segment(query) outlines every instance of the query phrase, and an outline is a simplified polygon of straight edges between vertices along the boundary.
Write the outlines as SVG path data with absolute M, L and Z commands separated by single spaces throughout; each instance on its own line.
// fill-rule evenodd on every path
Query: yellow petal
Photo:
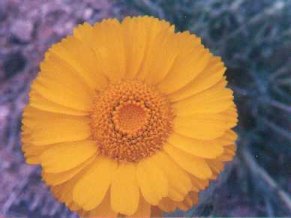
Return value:
M 202 72 L 187 85 L 181 89 L 176 92 L 170 94 L 169 97 L 173 102 L 179 101 L 194 95 L 208 89 L 213 86 L 221 80 L 225 71 L 225 68 L 223 62 L 222 62 L 220 57 L 211 57 L 210 61 Z
M 168 139 L 168 143 L 177 148 L 178 148 L 183 151 L 196 156 L 198 157 L 209 158 L 215 158 L 223 153 L 223 149 L 222 145 L 219 144 L 214 141 L 204 141 L 186 137 L 175 133 L 172 133 Z
M 230 127 L 231 128 L 235 126 L 237 124 L 238 120 L 238 115 L 237 110 L 235 105 L 234 105 L 225 111 L 221 112 L 222 115 L 226 117 L 228 117 L 228 119 L 226 119 L 226 125 Z
M 193 190 L 197 192 L 201 192 L 199 191 L 206 189 L 209 185 L 209 181 L 207 178 L 206 180 L 200 179 L 194 176 L 191 176 L 191 180 L 193 185 Z
M 99 206 L 98 206 L 94 209 L 89 212 L 89 217 L 92 218 L 96 217 L 97 218 L 113 218 L 117 217 L 117 213 L 112 210 L 110 203 L 110 195 L 109 191 L 108 191 L 105 196 L 103 200 L 100 204 Z
M 73 30 L 73 35 L 79 40 L 86 46 L 89 48 L 91 47 L 93 41 L 94 35 L 93 30 L 93 26 L 88 23 L 84 23 L 79 25 Z
M 70 108 L 54 102 L 47 99 L 38 93 L 34 90 L 33 89 L 30 93 L 30 100 L 29 104 L 33 107 L 38 109 L 41 110 L 54 113 L 59 113 L 64 114 L 81 116 L 88 115 L 89 113 L 89 111 L 83 111 Z
M 178 33 L 171 33 L 166 34 L 165 36 L 161 35 L 162 36 L 156 37 L 160 40 L 156 40 L 155 51 L 154 49 L 155 56 L 151 55 L 152 61 L 148 64 L 150 67 L 148 70 L 148 74 L 144 81 L 155 85 L 161 83 L 163 83 L 165 78 L 170 74 L 175 65 L 180 60 L 183 55 L 191 53 L 195 47 L 196 44 L 200 45 L 200 39 L 194 35 L 192 35 L 188 32 Z
M 152 157 L 148 158 L 140 161 L 137 166 L 137 180 L 141 190 L 141 192 L 146 201 L 153 205 L 157 205 L 160 200 L 164 197 L 168 195 L 168 183 L 167 178 L 166 176 L 162 170 L 158 168 L 157 164 L 154 162 Z
M 98 69 L 96 65 L 96 56 L 93 50 L 89 47 L 88 47 L 77 38 L 73 36 L 69 36 L 57 44 L 52 47 L 47 55 L 48 56 L 52 56 L 58 59 L 63 61 L 69 65 L 77 72 L 75 76 L 80 78 L 80 82 L 83 81 L 87 85 L 93 90 L 101 90 L 105 88 L 107 84 L 107 78 L 99 71 L 95 71 Z
M 185 199 L 184 201 L 180 202 L 177 203 L 177 206 L 180 210 L 185 211 L 189 210 L 192 206 L 193 205 L 191 200 L 189 199 Z
M 81 117 L 66 115 L 45 112 L 34 108 L 27 106 L 24 111 L 23 128 L 27 128 L 30 133 L 30 143 L 37 145 L 44 145 L 57 143 L 69 141 L 77 141 L 87 139 L 91 135 L 91 131 L 89 123 L 89 118 L 85 117 Z
M 177 202 L 177 207 L 182 210 L 185 211 L 189 210 L 194 204 L 197 204 L 198 200 L 198 194 L 194 192 L 190 192 L 192 193 L 189 193 L 185 199 L 181 202 Z
M 151 209 L 151 217 L 163 217 L 163 212 L 160 208 L 156 206 L 152 206 Z
M 159 203 L 159 209 L 160 207 L 163 211 L 168 212 L 172 212 L 177 209 L 177 204 L 169 198 L 163 198 Z
M 237 118 L 235 112 L 229 116 L 228 113 L 230 112 L 223 112 L 215 114 L 197 114 L 191 115 L 184 117 L 176 117 L 174 121 L 174 131 L 184 136 L 197 139 L 208 140 L 214 139 L 221 136 L 229 129 L 235 126 L 237 122 Z M 228 109 L 232 111 L 234 109 Z
M 185 211 L 190 209 L 193 205 L 197 204 L 198 200 L 198 194 L 195 192 L 191 192 L 181 201 L 174 201 L 168 198 L 163 198 L 159 204 L 159 207 L 163 210 L 167 212 L 172 212 L 178 208 Z
M 50 185 L 58 185 L 63 183 L 71 179 L 75 176 L 80 172 L 88 167 L 94 161 L 96 157 L 94 156 L 90 158 L 83 163 L 76 167 L 67 171 L 62 172 L 58 173 L 49 173 L 44 171 L 42 172 L 42 176 L 45 182 Z
M 115 82 L 120 80 L 124 77 L 125 71 L 125 67 L 126 63 L 125 54 L 124 37 L 122 33 L 121 25 L 118 20 L 114 19 L 108 19 L 96 24 L 93 27 L 93 33 L 92 37 L 91 46 L 95 54 L 95 60 L 93 63 L 98 66 L 98 69 L 100 69 L 102 75 L 105 75 L 110 80 Z
M 55 173 L 61 172 L 72 169 L 77 166 L 84 162 L 94 155 L 96 155 L 97 149 L 96 142 L 87 140 L 85 141 L 71 142 L 61 143 L 53 146 L 49 149 L 43 152 L 41 156 L 41 162 L 42 166 L 46 172 L 50 172 Z
M 127 163 L 129 164 L 120 164 L 117 170 L 114 175 L 111 188 L 111 205 L 114 211 L 125 215 L 133 215 L 137 210 L 139 202 L 140 194 L 139 195 L 139 190 L 136 178 L 136 166 L 133 164 Z
M 40 162 L 38 157 L 34 156 L 29 156 L 25 155 L 26 163 L 31 164 L 39 164 L 39 162 Z
M 90 210 L 96 207 L 101 203 L 104 198 L 106 193 L 110 186 L 112 180 L 112 176 L 117 168 L 117 162 L 106 158 L 98 157 L 95 162 L 88 170 L 79 180 L 74 187 L 73 196 L 74 201 L 79 205 L 85 210 Z
M 217 176 L 218 175 L 221 173 L 224 168 L 224 166 L 223 162 L 216 160 L 207 160 L 207 162 L 212 171 L 214 176 L 213 178 L 214 180 Z
M 170 199 L 174 200 L 179 201 L 183 200 L 185 196 L 191 189 L 192 184 L 190 179 L 186 172 L 181 169 L 166 153 L 162 152 L 158 152 L 157 154 L 153 156 L 153 159 L 164 172 L 168 179 L 169 191 L 168 195 Z
M 58 104 L 74 109 L 83 111 L 87 111 L 91 109 L 92 100 L 92 96 L 94 93 L 94 89 L 92 89 L 80 78 L 79 74 L 74 67 L 57 56 L 52 54 L 51 52 L 48 52 L 45 59 L 41 65 L 41 70 L 38 76 L 32 85 L 32 89 L 49 100 Z
M 51 186 L 51 190 L 56 198 L 60 201 L 65 203 L 66 206 L 69 206 L 74 205 L 74 208 L 78 210 L 80 207 L 73 202 L 73 198 L 72 193 L 76 182 L 78 181 L 79 177 L 77 176 L 73 178 L 64 183 L 55 186 Z M 82 174 L 83 172 L 79 173 Z
M 78 205 L 73 202 L 72 202 L 67 206 L 69 207 L 71 211 L 78 211 L 79 209 L 81 215 L 82 212 L 80 211 L 82 211 Z
M 137 78 L 151 84 L 155 84 L 164 78 L 172 65 L 177 54 L 176 50 L 172 42 L 178 42 L 173 39 L 177 38 L 174 32 L 174 28 L 168 23 L 164 21 L 161 22 L 156 19 L 151 19 L 152 23 L 155 27 L 150 29 L 153 30 L 148 32 L 147 39 L 147 44 L 148 42 L 147 48 L 145 51 L 145 56 L 142 65 L 138 74 L 137 73 Z
M 218 113 L 226 110 L 232 106 L 234 106 L 233 99 L 233 95 L 230 89 L 225 88 L 226 81 L 223 79 L 217 84 L 211 88 L 185 99 L 174 103 L 173 106 L 174 109 L 179 116 L 186 116 L 198 113 L 206 114 L 211 113 Z
M 131 216 L 128 217 L 135 218 L 150 218 L 151 216 L 151 205 L 147 202 L 146 201 L 142 196 L 140 199 L 139 206 L 136 213 Z
M 167 144 L 165 145 L 164 146 L 164 150 L 175 160 L 178 165 L 188 172 L 197 177 L 203 179 L 207 179 L 211 177 L 212 173 L 209 167 L 204 159 L 198 158 L 184 152 L 183 152 L 168 144 Z
M 197 177 L 193 176 L 191 178 L 193 186 L 192 189 L 195 192 L 199 192 L 204 190 L 205 189 L 209 186 L 209 182 L 208 178 L 207 180 L 198 179 Z
M 225 162 L 225 161 L 229 161 L 233 159 L 234 156 L 236 151 L 236 147 L 235 144 L 231 144 L 227 146 L 225 146 L 223 154 L 218 157 L 218 159 Z
M 140 78 L 138 79 L 143 79 L 147 78 L 148 73 L 154 71 L 152 74 L 153 75 L 157 72 L 156 70 L 161 70 L 164 64 L 156 64 L 160 61 L 166 62 L 170 59 L 163 55 L 163 60 L 159 59 L 162 57 L 157 51 L 161 52 L 161 40 L 164 39 L 164 36 L 170 34 L 168 33 L 173 33 L 173 29 L 168 22 L 162 21 L 156 18 L 148 17 L 137 17 L 135 18 L 125 18 L 122 23 L 125 38 L 124 36 L 126 51 L 126 78 L 131 79 Z M 167 42 L 162 45 L 167 46 Z M 161 74 L 164 72 L 157 71 Z
M 161 82 L 158 86 L 159 90 L 163 93 L 169 94 L 174 92 L 182 88 L 192 81 L 198 74 L 202 72 L 207 65 L 211 56 L 210 52 L 206 49 L 199 43 L 193 40 L 193 46 L 189 45 L 190 48 L 177 57 L 174 63 L 169 72 L 166 76 Z M 188 37 L 188 33 L 181 33 L 181 35 L 185 35 L 185 37 Z M 192 50 L 189 54 L 191 48 Z
M 52 78 L 46 78 L 39 76 L 32 85 L 32 89 L 50 101 L 54 102 L 61 105 L 77 110 L 84 111 L 82 112 L 87 112 L 91 109 L 92 101 L 92 93 L 89 93 L 85 92 L 83 88 L 78 84 L 79 85 L 74 85 L 70 84 L 64 85 L 66 83 L 59 83 Z
M 217 143 L 224 145 L 224 146 L 233 144 L 237 139 L 237 134 L 232 130 L 227 130 L 224 135 L 219 138 L 218 138 L 215 140 L 219 142 Z
M 22 139 L 22 149 L 26 158 L 26 161 L 31 164 L 39 164 L 41 162 L 40 157 L 41 154 L 51 146 L 52 145 L 42 146 L 34 146 L 28 142 L 23 142 L 25 141 L 29 141 L 29 139 L 25 140 Z

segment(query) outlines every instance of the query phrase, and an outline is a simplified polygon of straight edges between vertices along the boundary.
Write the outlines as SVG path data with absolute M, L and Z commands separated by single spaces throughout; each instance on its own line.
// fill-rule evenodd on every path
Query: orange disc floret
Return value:
M 169 103 L 165 97 L 161 95 L 158 91 L 138 81 L 127 81 L 112 85 L 102 92 L 97 94 L 94 100 L 91 116 L 91 127 L 93 137 L 97 144 L 100 154 L 111 158 L 120 161 L 136 162 L 142 159 L 150 156 L 162 148 L 168 137 L 171 132 L 173 117 Z

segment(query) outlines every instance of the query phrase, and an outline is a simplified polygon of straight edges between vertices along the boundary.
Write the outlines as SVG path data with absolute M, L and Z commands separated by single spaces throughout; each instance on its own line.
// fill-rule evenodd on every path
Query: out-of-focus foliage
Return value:
M 29 84 L 36 74 L 38 65 L 48 47 L 70 32 L 74 25 L 86 21 L 93 23 L 105 17 L 114 17 L 121 18 L 130 15 L 151 15 L 165 19 L 176 25 L 178 31 L 188 30 L 200 36 L 207 47 L 213 52 L 222 57 L 228 68 L 226 75 L 229 81 L 229 85 L 235 92 L 235 98 L 239 112 L 239 125 L 236 130 L 239 134 L 237 157 L 225 170 L 218 181 L 212 183 L 209 189 L 201 193 L 201 201 L 197 206 L 186 213 L 180 212 L 168 215 L 189 216 L 287 216 L 291 216 L 291 47 L 291 0 L 123 0 L 63 0 L 41 1 L 1 0 L 0 5 L 0 169 L 0 215 L 28 217 L 77 217 L 55 201 L 40 180 L 38 169 L 25 165 L 20 149 L 19 136 L 21 111 L 26 101 Z

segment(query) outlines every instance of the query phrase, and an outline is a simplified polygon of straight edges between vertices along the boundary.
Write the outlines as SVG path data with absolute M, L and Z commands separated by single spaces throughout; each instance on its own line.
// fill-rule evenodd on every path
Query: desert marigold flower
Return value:
M 187 32 L 175 33 L 174 27 L 164 21 L 149 17 L 126 18 L 121 22 L 114 19 L 105 20 L 92 26 L 88 24 L 81 25 L 75 29 L 74 33 L 53 46 L 46 54 L 38 76 L 32 84 L 29 103 L 24 112 L 22 137 L 23 149 L 28 163 L 41 165 L 44 180 L 51 188 L 57 199 L 64 203 L 71 209 L 86 217 L 114 217 L 118 215 L 148 217 L 154 211 L 160 210 L 169 212 L 178 209 L 187 210 L 198 202 L 198 192 L 207 187 L 209 180 L 216 178 L 223 168 L 225 162 L 231 160 L 235 152 L 235 144 L 236 135 L 231 129 L 237 124 L 237 114 L 232 91 L 226 87 L 227 82 L 224 76 L 225 68 L 220 58 L 213 56 L 201 43 L 199 38 Z

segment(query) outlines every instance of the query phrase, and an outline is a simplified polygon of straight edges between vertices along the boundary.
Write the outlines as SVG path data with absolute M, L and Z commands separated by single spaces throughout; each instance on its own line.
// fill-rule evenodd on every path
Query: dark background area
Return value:
M 21 117 L 22 110 L 27 101 L 30 82 L 37 74 L 39 65 L 46 51 L 51 45 L 70 33 L 75 25 L 85 22 L 93 23 L 107 17 L 115 17 L 119 19 L 129 15 L 150 15 L 165 19 L 176 25 L 177 31 L 189 30 L 201 37 L 205 45 L 214 53 L 222 57 L 228 68 L 226 73 L 230 86 L 234 91 L 239 113 L 239 124 L 236 130 L 239 135 L 237 156 L 226 168 L 217 181 L 213 182 L 209 188 L 201 194 L 201 200 L 197 206 L 186 213 L 180 212 L 168 215 L 191 216 L 270 216 L 291 216 L 291 18 L 291 0 L 127 0 L 17 0 L 0 0 L 0 217 L 58 218 L 77 217 L 55 199 L 41 180 L 39 168 L 25 164 L 21 149 L 20 139 Z

